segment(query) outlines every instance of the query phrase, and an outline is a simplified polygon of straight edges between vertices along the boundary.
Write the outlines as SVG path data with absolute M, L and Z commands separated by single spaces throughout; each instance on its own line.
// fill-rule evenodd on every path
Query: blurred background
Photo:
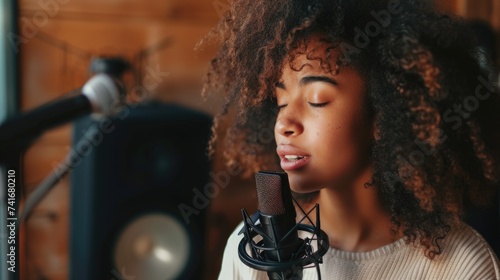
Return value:
M 3 21 L 14 19 L 17 23 L 17 36 L 9 36 L 5 43 L 11 56 L 5 60 L 16 60 L 12 71 L 17 71 L 18 77 L 12 88 L 2 85 L 1 110 L 8 111 L 10 115 L 30 110 L 81 87 L 99 68 L 96 64 L 104 58 L 118 58 L 130 64 L 121 77 L 129 93 L 128 100 L 133 104 L 146 101 L 156 101 L 163 105 L 172 104 L 185 110 L 185 114 L 203 119 L 214 115 L 222 104 L 222 97 L 212 96 L 205 100 L 200 95 L 203 76 L 208 67 L 210 58 L 215 54 L 216 46 L 207 45 L 201 50 L 193 50 L 198 41 L 214 27 L 228 6 L 228 0 L 22 0 L 17 1 L 3 1 Z M 55 280 L 70 279 L 71 249 L 71 232 L 84 230 L 70 226 L 80 222 L 79 218 L 92 217 L 89 213 L 75 213 L 71 205 L 77 203 L 71 193 L 76 188 L 99 188 L 100 184 L 84 183 L 86 176 L 97 176 L 99 169 L 108 170 L 106 176 L 112 177 L 123 172 L 154 170 L 158 172 L 174 172 L 167 164 L 162 166 L 161 149 L 147 152 L 133 169 L 118 169 L 118 161 L 127 159 L 123 154 L 142 150 L 152 145 L 130 141 L 129 146 L 117 152 L 94 150 L 95 163 L 102 158 L 114 159 L 117 163 L 101 161 L 98 167 L 83 163 L 77 173 L 81 181 L 65 176 L 36 207 L 21 228 L 20 267 L 22 280 Z M 227 237 L 241 219 L 241 207 L 252 213 L 256 208 L 253 180 L 240 177 L 240 172 L 229 172 L 222 162 L 222 147 L 218 147 L 214 159 L 208 167 L 213 174 L 230 174 L 223 188 L 213 189 L 211 203 L 204 208 L 197 229 L 201 242 L 196 243 L 198 250 L 193 253 L 201 256 L 192 269 L 200 271 L 201 279 L 216 279 Z M 70 123 L 47 132 L 25 151 L 22 161 L 22 198 L 26 198 L 43 179 L 61 164 L 79 136 L 79 124 Z M 455 14 L 480 22 L 491 28 L 493 36 L 500 40 L 500 0 L 437 0 L 438 5 L 445 12 Z M 173 116 L 151 109 L 144 120 L 132 114 L 128 121 L 138 120 L 133 135 L 151 136 L 161 130 L 170 132 L 157 136 L 162 139 L 176 133 L 177 128 L 172 122 Z M 107 202 L 123 200 L 120 187 L 140 178 L 132 177 L 123 182 L 109 179 L 116 193 L 107 194 Z M 184 188 L 185 203 L 192 206 L 195 186 L 187 186 L 183 183 L 177 183 L 166 188 Z M 494 46 L 490 57 L 485 59 L 490 68 L 497 70 L 499 49 Z M 93 201 L 89 204 L 97 214 L 111 209 L 109 203 Z M 147 172 L 147 180 L 135 184 L 138 196 L 154 183 Z M 118 279 L 130 272 L 126 271 L 109 271 L 103 279 Z M 114 218 L 110 216 L 108 232 L 125 232 L 123 227 L 113 226 Z M 153 241 L 147 240 L 137 245 L 140 251 L 149 250 Z M 91 246 L 93 237 L 82 233 L 79 237 L 84 244 Z M 158 211 L 177 211 L 181 201 L 174 201 L 171 206 Z M 199 176 L 204 167 L 202 163 L 200 168 L 185 176 Z M 162 120 L 167 124 L 147 127 L 155 119 Z M 191 168 L 204 160 L 193 156 Z M 153 200 L 157 193 L 151 191 L 143 200 Z M 204 139 L 205 134 L 185 134 L 189 137 Z M 102 244 L 120 242 L 102 237 Z M 149 208 L 148 204 L 127 201 L 145 208 Z M 208 177 L 205 182 L 219 182 L 213 177 Z M 160 219 L 152 222 L 153 226 L 164 222 Z M 95 255 L 95 261 L 109 256 Z M 117 135 L 113 142 L 109 143 L 110 147 L 120 139 Z M 116 220 L 126 219 L 117 212 Z M 178 148 L 172 147 L 166 154 Z M 139 225 L 142 230 L 149 226 Z

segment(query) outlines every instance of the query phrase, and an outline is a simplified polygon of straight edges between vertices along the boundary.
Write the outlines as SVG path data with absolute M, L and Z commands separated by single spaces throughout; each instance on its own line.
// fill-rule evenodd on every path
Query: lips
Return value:
M 278 145 L 277 149 L 277 153 L 279 156 L 281 161 L 280 162 L 281 168 L 286 171 L 290 171 L 299 169 L 307 164 L 310 160 L 310 155 L 291 145 Z

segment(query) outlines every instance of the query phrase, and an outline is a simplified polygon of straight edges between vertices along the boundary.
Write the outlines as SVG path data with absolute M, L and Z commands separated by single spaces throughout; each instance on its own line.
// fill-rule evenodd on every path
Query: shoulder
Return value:
M 453 271 L 457 279 L 500 279 L 500 266 L 498 258 L 483 237 L 468 225 L 462 224 L 453 228 L 443 241 L 442 247 L 443 249 L 442 253 L 435 258 L 436 263 L 441 266 L 446 267 L 448 271 Z

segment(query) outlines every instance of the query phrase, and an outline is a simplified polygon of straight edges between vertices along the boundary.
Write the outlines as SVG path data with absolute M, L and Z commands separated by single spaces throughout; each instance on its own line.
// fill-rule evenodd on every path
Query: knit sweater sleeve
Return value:
M 500 263 L 498 258 L 481 235 L 467 225 L 463 225 L 461 229 L 453 233 L 447 240 L 443 254 L 445 258 L 450 256 L 453 261 L 449 265 L 448 273 L 454 279 L 491 279 L 500 280 Z

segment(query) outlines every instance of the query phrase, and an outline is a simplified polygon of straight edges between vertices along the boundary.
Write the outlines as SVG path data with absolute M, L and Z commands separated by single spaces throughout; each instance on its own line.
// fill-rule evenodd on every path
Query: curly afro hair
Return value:
M 222 91 L 227 95 L 223 109 L 215 119 L 211 150 L 218 139 L 224 138 L 224 155 L 230 165 L 238 164 L 249 173 L 277 167 L 273 129 L 277 113 L 274 92 L 280 77 L 284 60 L 296 52 L 312 34 L 320 33 L 333 46 L 325 52 L 326 60 L 320 62 L 331 71 L 340 71 L 346 64 L 355 67 L 367 81 L 370 107 L 374 114 L 378 135 L 372 146 L 373 178 L 366 186 L 377 188 L 382 204 L 390 213 L 396 229 L 401 229 L 411 242 L 422 247 L 429 258 L 441 253 L 440 240 L 461 220 L 465 201 L 480 202 L 496 190 L 498 169 L 495 163 L 493 113 L 497 112 L 497 97 L 489 77 L 478 65 L 473 37 L 465 22 L 452 16 L 439 14 L 430 2 L 419 0 L 391 1 L 295 0 L 236 0 L 219 24 L 205 39 L 218 39 L 221 47 L 216 57 L 212 60 L 205 82 L 204 93 Z M 217 127 L 229 115 L 233 122 L 223 131 Z M 341 57 L 331 58 L 329 51 L 334 48 L 341 49 Z

